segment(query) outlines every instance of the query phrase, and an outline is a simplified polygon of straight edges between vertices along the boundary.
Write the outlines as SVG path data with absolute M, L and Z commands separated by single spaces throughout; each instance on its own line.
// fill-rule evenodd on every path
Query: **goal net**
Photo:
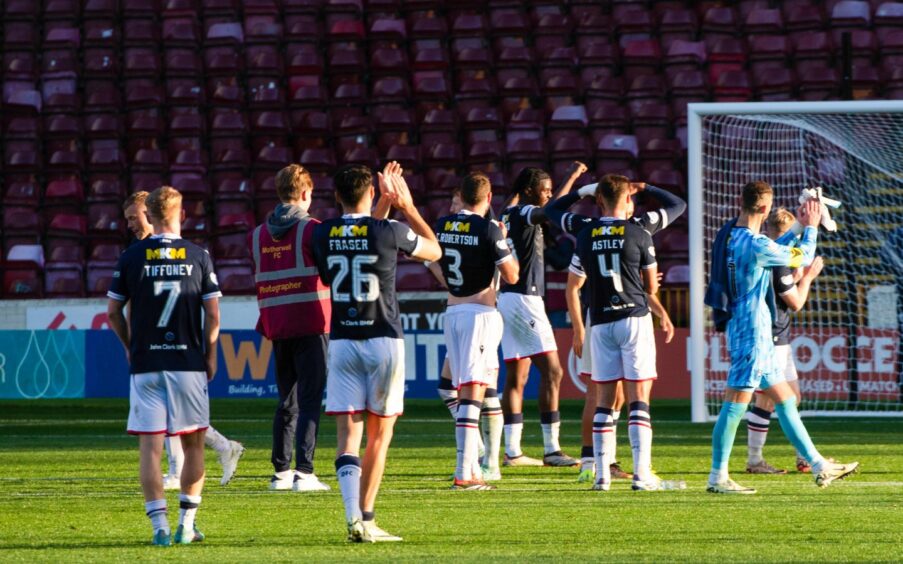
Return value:
M 703 295 L 708 279 L 711 247 L 718 229 L 738 213 L 740 188 L 750 180 L 767 180 L 775 190 L 775 205 L 795 211 L 802 188 L 824 187 L 824 195 L 843 201 L 842 208 L 830 211 L 839 228 L 833 234 L 820 227 L 817 253 L 824 257 L 825 267 L 813 285 L 803 310 L 792 317 L 791 344 L 799 375 L 804 415 L 903 416 L 900 343 L 903 276 L 903 102 L 871 102 L 690 104 L 688 125 L 691 271 L 691 337 L 689 354 L 693 385 L 693 421 L 713 420 L 720 410 L 729 364 L 725 334 L 714 331 L 710 310 L 703 306 Z

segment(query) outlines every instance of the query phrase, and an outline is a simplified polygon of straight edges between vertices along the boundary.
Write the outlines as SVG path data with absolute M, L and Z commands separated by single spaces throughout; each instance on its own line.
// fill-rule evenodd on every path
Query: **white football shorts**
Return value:
M 178 435 L 191 433 L 209 428 L 209 402 L 206 372 L 190 371 L 132 373 L 130 381 L 130 407 L 127 428 L 128 434 L 157 434 Z
M 502 336 L 502 350 L 505 361 L 528 358 L 535 355 L 549 353 L 557 351 L 557 345 L 552 328 L 544 308 L 544 303 L 541 297 L 508 292 L 498 294 L 498 309 L 504 321 Z
M 629 317 L 612 322 L 592 326 L 592 381 L 597 382 L 611 382 L 620 380 L 639 381 L 656 379 L 656 351 L 651 313 L 641 317 Z
M 444 332 L 453 385 L 457 388 L 470 385 L 482 385 L 496 387 L 498 374 L 498 350 L 503 330 L 502 317 L 496 309 L 488 306 L 476 304 L 460 304 L 447 307 L 444 319 Z
M 775 352 L 776 362 L 779 372 L 784 375 L 784 379 L 788 382 L 798 381 L 798 375 L 794 360 L 791 344 L 786 345 L 779 345 L 774 348 Z
M 358 340 L 352 339 L 336 339 L 330 341 L 327 356 L 328 367 L 326 415 L 356 414 L 366 411 L 381 417 L 400 416 L 403 412 L 403 402 L 405 387 L 405 363 L 404 340 L 385 337 Z

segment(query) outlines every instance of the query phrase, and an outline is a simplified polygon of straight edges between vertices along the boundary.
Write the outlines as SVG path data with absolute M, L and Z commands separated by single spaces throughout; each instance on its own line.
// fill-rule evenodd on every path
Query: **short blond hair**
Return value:
M 299 200 L 302 194 L 313 190 L 313 183 L 310 173 L 303 166 L 296 164 L 291 164 L 278 172 L 275 178 L 276 192 L 282 203 Z
M 179 191 L 170 186 L 162 186 L 149 194 L 145 202 L 148 214 L 150 218 L 159 222 L 165 221 L 173 218 L 173 214 L 177 216 L 181 211 L 182 203 L 182 196 Z
M 138 191 L 133 193 L 127 197 L 122 206 L 123 211 L 127 210 L 127 209 L 133 205 L 138 205 L 145 204 L 146 200 L 149 195 L 148 191 Z
M 767 219 L 767 224 L 769 228 L 779 235 L 781 235 L 787 231 L 796 220 L 795 216 L 785 208 L 780 207 L 773 210 Z

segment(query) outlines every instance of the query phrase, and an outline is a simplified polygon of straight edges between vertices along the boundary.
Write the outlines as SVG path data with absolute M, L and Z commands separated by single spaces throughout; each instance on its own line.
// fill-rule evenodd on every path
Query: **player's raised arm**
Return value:
M 579 293 L 586 280 L 586 275 L 583 269 L 579 257 L 575 254 L 572 259 L 565 292 L 566 301 L 573 328 L 573 350 L 578 357 L 582 358 L 583 352 L 583 346 L 585 335 L 585 328 L 582 315 Z
M 811 200 L 800 206 L 797 213 L 797 219 L 804 229 L 799 246 L 793 247 L 780 244 L 771 240 L 766 235 L 757 235 L 752 239 L 753 243 L 752 247 L 756 255 L 757 265 L 764 267 L 786 266 L 793 268 L 810 265 L 814 259 L 817 241 L 817 229 L 821 216 L 820 205 L 817 201 Z
M 665 228 L 684 213 L 687 208 L 687 203 L 679 197 L 665 190 L 643 182 L 631 183 L 637 192 L 643 192 L 652 196 L 661 204 L 661 207 L 647 212 L 641 217 L 637 218 L 638 223 L 645 229 L 653 234 L 660 230 Z
M 568 177 L 565 181 L 552 197 L 557 199 L 569 194 L 574 184 L 578 178 L 587 172 L 588 168 L 585 164 L 579 161 L 574 161 L 571 166 L 571 171 Z
M 393 206 L 401 211 L 414 234 L 419 237 L 419 241 L 410 253 L 411 257 L 422 260 L 435 261 L 442 257 L 442 252 L 435 235 L 429 225 L 425 222 L 414 204 L 410 191 L 403 177 L 399 174 L 393 174 L 391 180 L 394 191 L 392 198 Z
M 392 183 L 393 175 L 401 175 L 402 171 L 400 164 L 395 161 L 390 161 L 384 168 L 382 172 L 378 173 L 378 184 L 380 196 L 372 213 L 372 217 L 379 219 L 387 219 L 390 214 L 392 206 L 392 200 L 390 195 L 394 194 L 395 189 Z
M 810 266 L 803 268 L 803 272 L 798 282 L 793 282 L 793 275 L 791 274 L 790 285 L 784 278 L 787 274 L 779 278 L 776 282 L 776 291 L 778 291 L 783 287 L 787 287 L 783 293 L 779 292 L 779 296 L 789 308 L 795 312 L 800 311 L 807 300 L 812 283 L 822 271 L 824 264 L 823 259 L 818 255 L 812 262 Z

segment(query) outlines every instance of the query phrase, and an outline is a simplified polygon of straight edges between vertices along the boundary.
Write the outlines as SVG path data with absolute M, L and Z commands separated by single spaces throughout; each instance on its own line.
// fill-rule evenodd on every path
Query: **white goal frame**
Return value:
M 716 416 L 709 415 L 706 408 L 705 387 L 705 339 L 706 315 L 704 297 L 706 283 L 702 186 L 703 161 L 702 144 L 702 117 L 713 115 L 774 114 L 903 113 L 903 101 L 868 101 L 789 102 L 715 103 L 692 103 L 688 105 L 688 189 L 690 288 L 690 341 L 688 347 L 688 358 L 691 375 L 692 422 L 703 422 L 715 420 Z M 842 410 L 821 410 L 817 411 L 803 411 L 803 415 L 871 417 L 903 417 L 903 410 L 886 412 Z

